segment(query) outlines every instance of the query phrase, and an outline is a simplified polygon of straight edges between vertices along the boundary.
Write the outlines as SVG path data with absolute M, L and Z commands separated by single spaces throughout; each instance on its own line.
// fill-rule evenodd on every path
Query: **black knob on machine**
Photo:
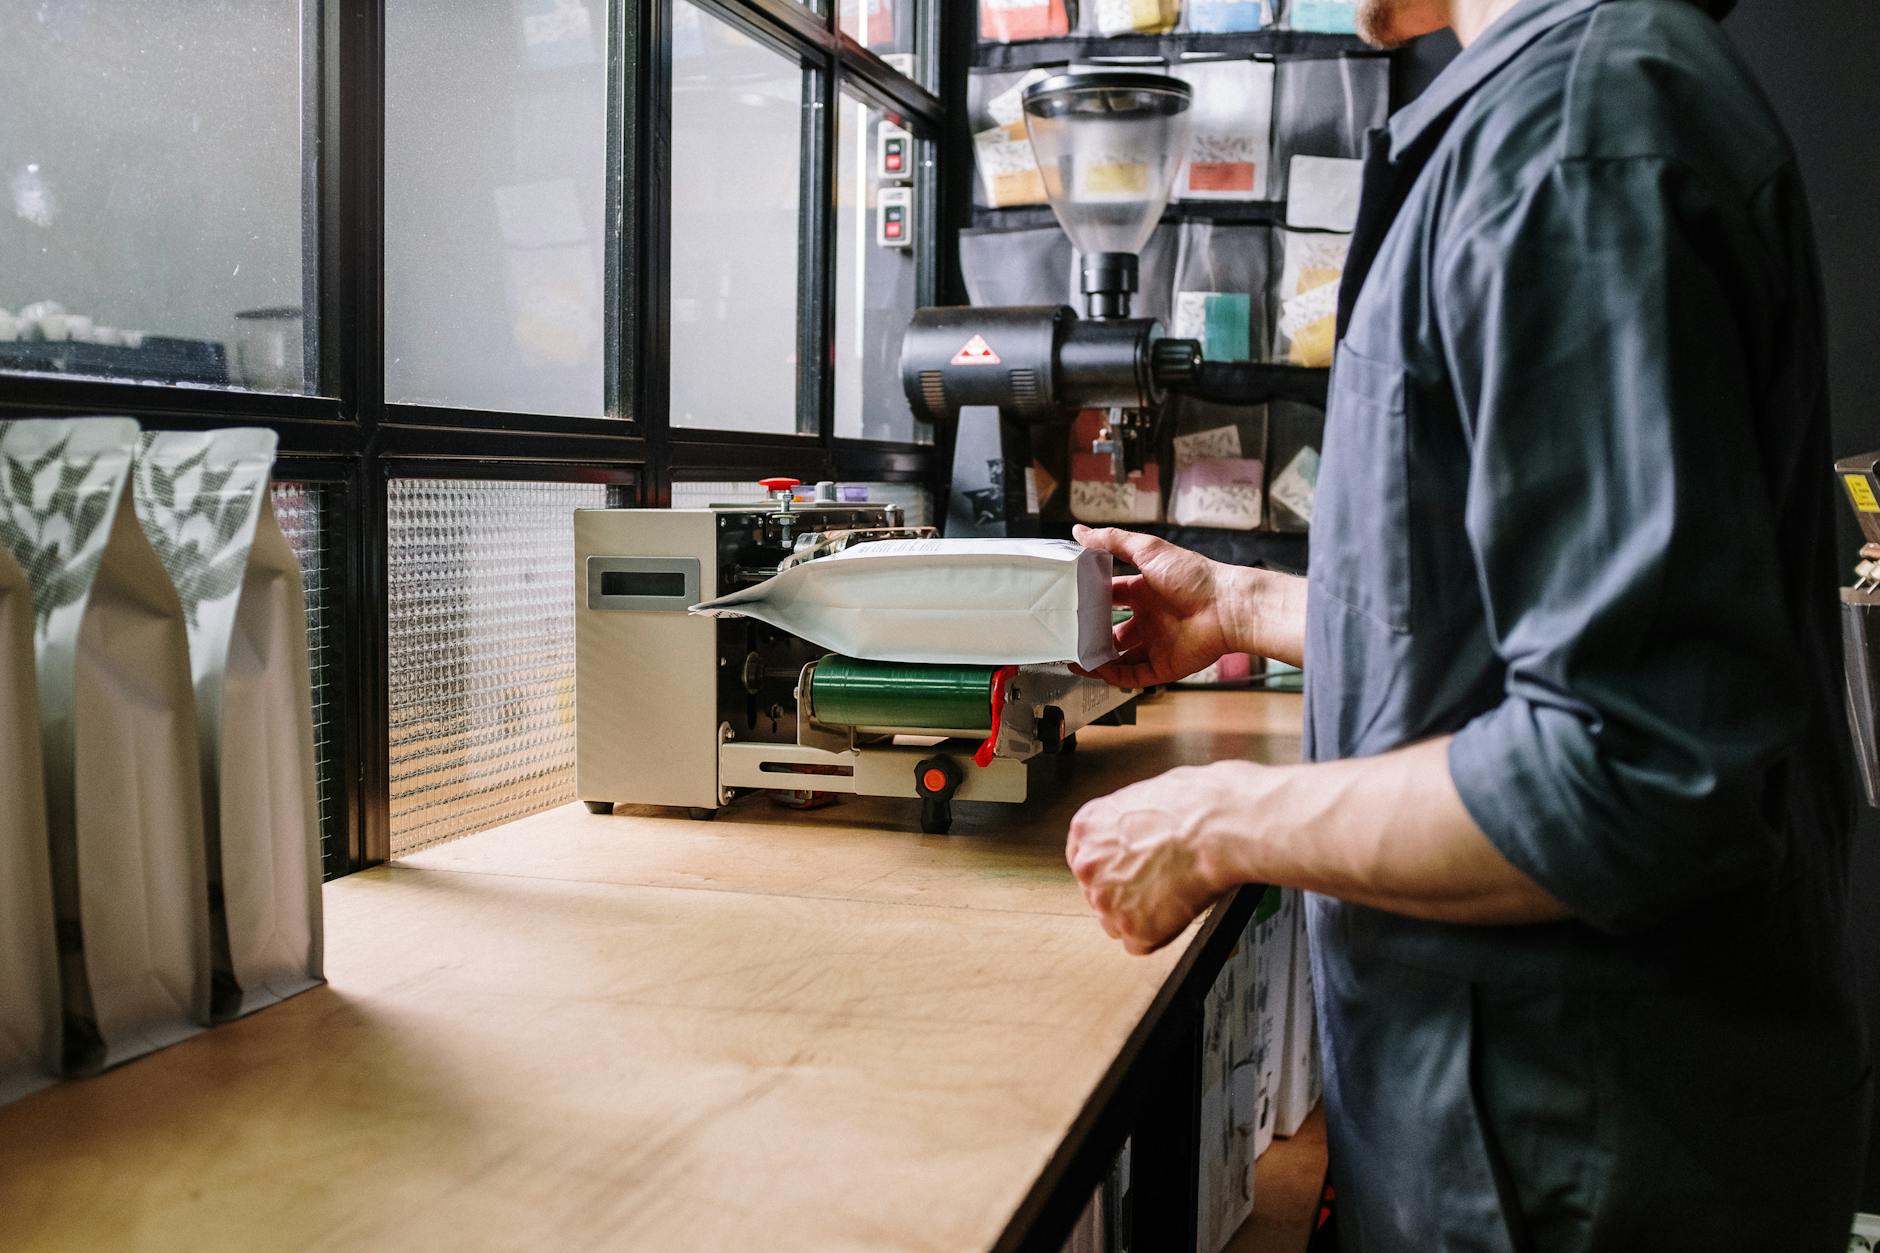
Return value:
M 1179 390 L 1186 384 L 1194 382 L 1200 375 L 1203 359 L 1201 344 L 1195 340 L 1181 339 L 1160 339 L 1153 344 L 1151 350 L 1151 373 L 1160 390 Z

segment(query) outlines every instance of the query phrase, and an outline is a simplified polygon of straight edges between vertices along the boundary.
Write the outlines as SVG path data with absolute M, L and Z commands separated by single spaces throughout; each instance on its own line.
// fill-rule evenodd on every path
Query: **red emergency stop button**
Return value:
M 802 480 L 786 477 L 772 477 L 758 480 L 759 485 L 767 491 L 772 493 L 792 490 L 801 485 Z

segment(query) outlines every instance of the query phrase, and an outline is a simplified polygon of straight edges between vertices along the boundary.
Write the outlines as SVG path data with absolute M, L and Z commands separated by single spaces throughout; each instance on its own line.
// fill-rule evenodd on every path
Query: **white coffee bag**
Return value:
M 0 422 L 0 540 L 24 569 L 35 601 L 35 650 L 63 1011 L 62 1067 L 78 1074 L 127 1060 L 189 1036 L 209 1019 L 210 965 L 199 770 L 186 634 L 181 606 L 136 517 L 129 490 L 138 427 L 127 418 Z
M 881 661 L 986 665 L 1027 664 L 1074 660 L 1089 669 L 1116 657 L 1111 626 L 1111 557 L 1069 541 L 1033 539 L 936 539 L 864 543 L 831 557 L 796 566 L 756 586 L 692 607 L 696 614 L 753 617 L 846 656 Z
M 234 429 L 213 432 L 148 434 L 142 442 L 134 480 L 139 517 L 179 596 L 188 628 L 200 753 L 216 1013 L 217 1020 L 244 1015 L 319 983 L 322 969 L 319 839 L 304 595 L 299 568 L 274 516 L 269 488 L 277 437 L 263 430 Z
M 33 604 L 23 571 L 4 547 L 0 547 L 0 1105 L 51 1083 L 59 1062 L 60 1010 L 42 770 L 34 652 Z

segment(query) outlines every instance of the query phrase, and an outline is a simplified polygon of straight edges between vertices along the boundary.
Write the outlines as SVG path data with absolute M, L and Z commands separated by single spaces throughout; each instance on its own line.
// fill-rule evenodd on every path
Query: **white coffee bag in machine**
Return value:
M 144 535 L 129 495 L 138 427 L 127 418 L 0 422 L 0 541 L 25 571 L 34 601 L 39 713 L 62 1003 L 61 1064 L 68 1073 L 82 1073 L 130 1059 L 186 1037 L 209 1019 L 210 961 L 199 770 L 185 625 L 178 597 Z
M 264 430 L 234 429 L 210 432 L 146 434 L 134 476 L 138 511 L 150 540 L 177 590 L 187 622 L 199 741 L 216 1018 L 238 1017 L 318 984 L 322 967 L 319 843 L 304 595 L 299 568 L 273 513 L 269 489 L 277 438 Z
M 752 617 L 843 655 L 864 660 L 981 665 L 1034 664 L 1072 660 L 1089 669 L 1116 657 L 1111 626 L 1111 556 L 1069 541 L 1037 539 L 930 539 L 863 543 L 830 557 L 797 565 L 757 585 L 693 607 L 695 614 Z
M 49 1084 L 58 1066 L 60 1007 L 45 812 L 34 652 L 33 604 L 23 571 L 4 547 L 0 547 L 0 978 L 0 1105 Z

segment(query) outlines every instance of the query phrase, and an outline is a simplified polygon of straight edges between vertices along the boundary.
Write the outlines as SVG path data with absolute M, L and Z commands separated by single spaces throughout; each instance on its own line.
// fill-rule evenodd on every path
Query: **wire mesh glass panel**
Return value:
M 607 504 L 607 488 L 599 485 L 406 478 L 388 484 L 390 747 L 390 835 L 394 857 L 571 801 L 573 794 L 573 510 Z
M 335 682 L 339 671 L 337 628 L 340 612 L 335 566 L 337 536 L 330 522 L 336 489 L 327 485 L 279 480 L 272 487 L 272 503 L 283 532 L 300 565 L 305 592 L 312 695 L 319 825 L 324 878 L 330 879 L 348 872 L 347 828 L 340 760 L 342 738 L 339 695 Z

